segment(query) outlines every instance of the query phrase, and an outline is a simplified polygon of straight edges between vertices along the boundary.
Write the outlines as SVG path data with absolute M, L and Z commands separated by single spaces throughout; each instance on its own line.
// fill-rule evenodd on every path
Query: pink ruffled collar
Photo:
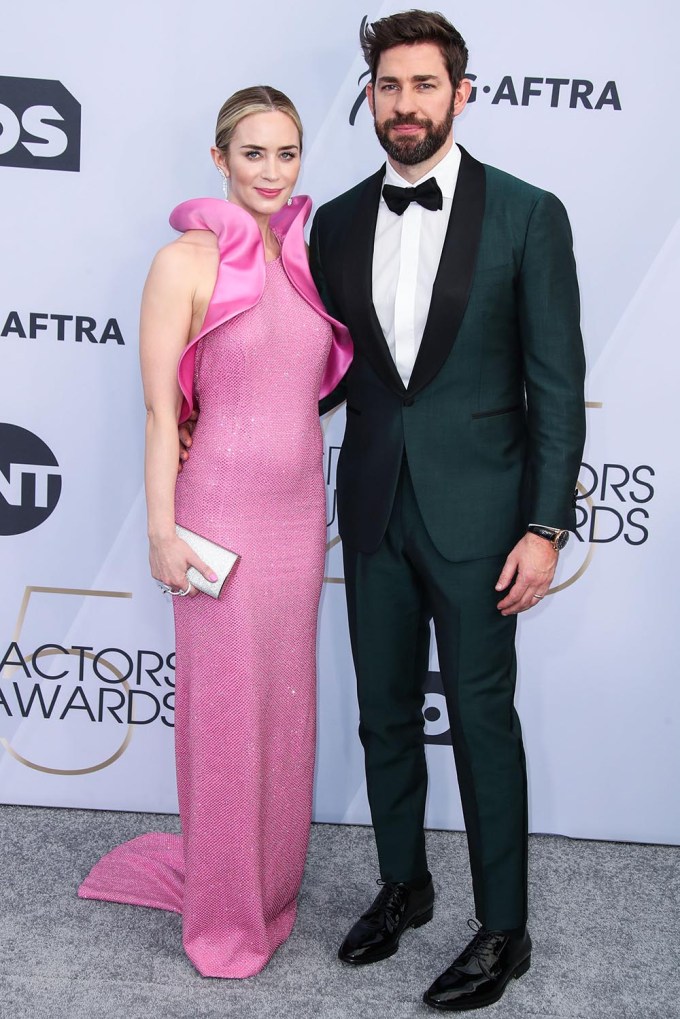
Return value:
M 220 260 L 214 291 L 200 332 L 183 351 L 178 367 L 178 381 L 184 397 L 179 421 L 186 420 L 193 408 L 193 375 L 197 345 L 208 332 L 258 303 L 264 288 L 266 267 L 263 239 L 257 224 L 247 211 L 231 203 L 213 197 L 186 201 L 174 209 L 170 217 L 170 224 L 180 232 L 196 229 L 208 229 L 217 236 Z M 271 217 L 271 225 L 282 242 L 281 257 L 284 268 L 291 282 L 303 299 L 331 324 L 333 331 L 333 342 L 319 396 L 324 396 L 331 392 L 347 371 L 352 359 L 353 347 L 346 327 L 329 316 L 322 303 L 310 273 L 304 237 L 304 226 L 310 215 L 312 204 L 309 196 L 298 196 Z

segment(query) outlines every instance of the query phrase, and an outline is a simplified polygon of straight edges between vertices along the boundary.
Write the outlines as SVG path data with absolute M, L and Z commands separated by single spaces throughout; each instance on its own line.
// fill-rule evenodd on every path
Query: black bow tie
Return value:
M 404 188 L 387 184 L 383 186 L 382 194 L 389 209 L 397 215 L 402 215 L 410 203 L 414 201 L 430 211 L 443 209 L 443 199 L 441 190 L 435 178 L 432 177 L 416 187 Z

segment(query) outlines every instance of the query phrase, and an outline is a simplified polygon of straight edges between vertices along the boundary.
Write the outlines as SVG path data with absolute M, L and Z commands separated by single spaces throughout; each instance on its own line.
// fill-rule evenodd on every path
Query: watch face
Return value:
M 561 551 L 566 545 L 569 539 L 569 532 L 566 530 L 562 530 L 556 535 L 555 539 L 555 543 L 557 550 Z

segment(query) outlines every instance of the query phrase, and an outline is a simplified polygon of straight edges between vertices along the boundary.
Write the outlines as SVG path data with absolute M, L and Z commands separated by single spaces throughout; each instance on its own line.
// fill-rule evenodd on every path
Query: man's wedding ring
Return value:
M 542 600 L 543 596 L 542 596 L 535 594 L 531 597 L 535 598 L 533 599 Z
M 166 593 L 174 596 L 178 596 L 183 597 L 188 595 L 191 589 L 191 583 L 188 583 L 186 590 L 174 590 L 169 586 L 161 582 L 158 582 L 158 585 L 162 593 Z

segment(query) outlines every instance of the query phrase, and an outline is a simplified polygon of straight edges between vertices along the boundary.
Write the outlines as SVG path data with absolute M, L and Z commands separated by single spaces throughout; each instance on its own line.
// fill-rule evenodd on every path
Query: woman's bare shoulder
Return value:
M 168 247 L 177 246 L 183 249 L 193 250 L 197 252 L 216 252 L 218 249 L 217 237 L 211 230 L 197 229 L 193 229 L 185 232 L 168 245 Z
M 193 269 L 200 272 L 209 260 L 213 262 L 218 253 L 217 238 L 212 232 L 203 230 L 191 230 L 165 245 L 156 254 L 152 263 L 150 275 L 168 277 L 173 278 L 178 275 L 184 275 Z

